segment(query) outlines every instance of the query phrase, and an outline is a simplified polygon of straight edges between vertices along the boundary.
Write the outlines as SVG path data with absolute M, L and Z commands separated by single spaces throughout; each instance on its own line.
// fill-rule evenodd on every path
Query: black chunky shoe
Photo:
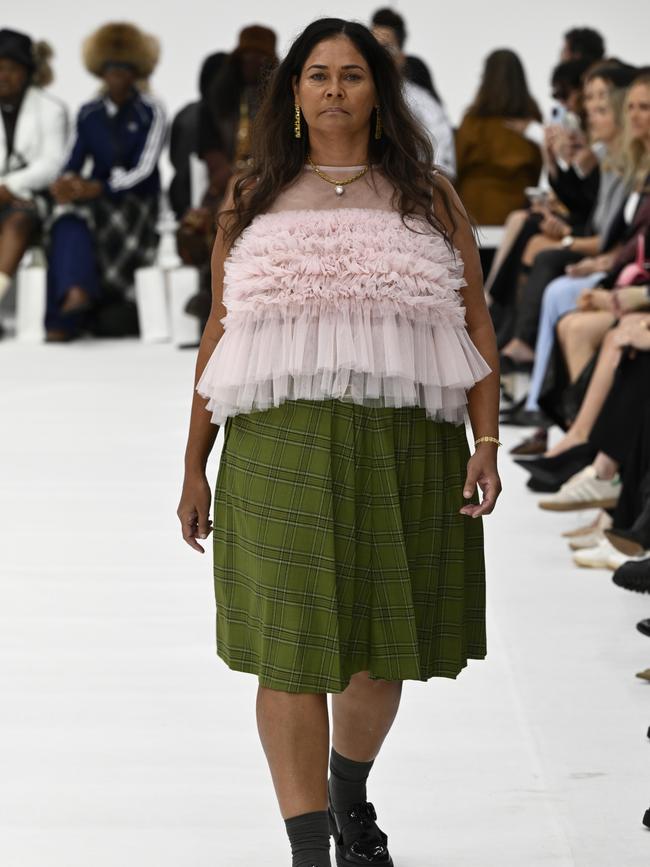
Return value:
M 643 593 L 650 593 L 650 559 L 646 559 L 635 561 L 631 560 L 624 563 L 614 572 L 612 581 L 618 586 L 631 591 Z
M 364 801 L 353 804 L 345 811 L 334 811 L 330 798 L 328 812 L 330 831 L 335 843 L 335 857 L 337 867 L 351 867 L 351 865 L 384 865 L 384 867 L 395 867 L 387 848 L 387 836 L 376 824 L 376 813 L 372 802 Z

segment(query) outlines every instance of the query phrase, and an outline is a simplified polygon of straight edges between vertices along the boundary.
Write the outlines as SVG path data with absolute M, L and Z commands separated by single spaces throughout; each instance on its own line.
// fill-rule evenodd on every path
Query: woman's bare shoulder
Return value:
M 458 229 L 465 226 L 469 227 L 469 219 L 465 208 L 452 183 L 441 170 L 436 170 L 434 175 L 433 200 L 434 211 L 438 220 L 442 222 L 450 236 Z

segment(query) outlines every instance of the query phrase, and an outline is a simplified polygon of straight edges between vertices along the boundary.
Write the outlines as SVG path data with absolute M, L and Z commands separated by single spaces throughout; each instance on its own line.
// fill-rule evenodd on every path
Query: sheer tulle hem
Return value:
M 267 409 L 288 400 L 337 398 L 371 406 L 424 406 L 429 418 L 460 423 L 464 418 L 467 390 L 490 373 L 490 369 L 472 342 L 465 328 L 450 328 L 435 321 L 435 311 L 410 311 L 419 318 L 412 318 L 404 312 L 385 312 L 374 316 L 366 309 L 351 307 L 349 311 L 323 310 L 317 315 L 306 309 L 293 318 L 268 309 L 264 318 L 242 312 L 223 320 L 227 326 L 197 384 L 197 392 L 208 401 L 206 407 L 212 414 L 212 423 L 223 424 L 228 416 Z
M 266 410 L 280 405 L 288 400 L 304 399 L 309 400 L 339 399 L 366 406 L 381 407 L 393 407 L 420 406 L 425 408 L 427 416 L 433 420 L 462 424 L 466 415 L 466 391 L 461 388 L 443 388 L 418 384 L 396 377 L 382 377 L 346 370 L 335 372 L 327 371 L 309 376 L 304 374 L 293 376 L 289 375 L 268 381 L 240 386 L 219 386 L 214 389 L 213 395 L 199 391 L 202 396 L 209 398 L 205 408 L 211 412 L 211 422 L 221 426 L 229 416 Z M 376 393 L 376 397 L 371 396 L 371 392 Z

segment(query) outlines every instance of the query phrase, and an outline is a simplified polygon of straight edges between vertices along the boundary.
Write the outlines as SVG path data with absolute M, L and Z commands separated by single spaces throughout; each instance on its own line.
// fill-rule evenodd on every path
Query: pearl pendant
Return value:
M 345 191 L 344 186 L 339 184 L 335 186 L 335 192 L 337 196 L 339 196 L 343 195 Z

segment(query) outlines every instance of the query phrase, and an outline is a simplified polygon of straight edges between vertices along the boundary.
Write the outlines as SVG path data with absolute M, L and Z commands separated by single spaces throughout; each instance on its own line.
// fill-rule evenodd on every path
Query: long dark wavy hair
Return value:
M 481 84 L 474 101 L 466 113 L 471 116 L 482 117 L 500 117 L 512 119 L 533 119 L 541 121 L 542 117 L 538 104 L 529 92 L 526 75 L 521 61 L 516 53 L 508 49 L 497 49 L 486 58 Z
M 448 213 L 454 235 L 456 225 L 450 197 L 435 171 L 434 156 L 430 139 L 411 114 L 404 101 L 399 73 L 390 55 L 363 24 L 336 18 L 322 18 L 311 23 L 296 39 L 284 59 L 272 73 L 253 125 L 251 163 L 233 184 L 233 207 L 222 212 L 220 222 L 227 246 L 231 246 L 247 226 L 274 201 L 282 189 L 292 182 L 304 168 L 309 148 L 309 133 L 304 122 L 301 139 L 294 138 L 294 97 L 291 78 L 300 76 L 305 63 L 315 46 L 323 40 L 343 35 L 351 40 L 364 58 L 373 77 L 379 101 L 383 134 L 379 140 L 374 139 L 375 109 L 371 115 L 368 133 L 368 158 L 372 166 L 379 168 L 395 188 L 394 204 L 408 228 L 416 231 L 404 218 L 418 214 L 424 217 L 433 229 L 442 235 L 448 246 L 453 249 L 451 238 L 444 225 L 434 212 L 433 191 L 437 190 Z

